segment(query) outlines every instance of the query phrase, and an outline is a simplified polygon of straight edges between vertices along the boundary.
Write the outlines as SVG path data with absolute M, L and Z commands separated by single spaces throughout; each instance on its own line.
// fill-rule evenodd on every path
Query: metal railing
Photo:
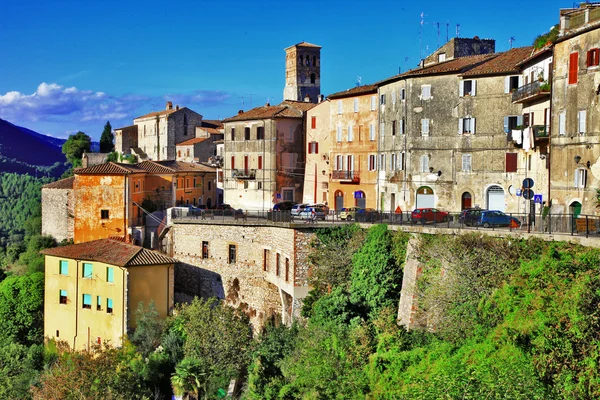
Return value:
M 512 93 L 512 102 L 516 102 L 520 100 L 534 96 L 541 93 L 548 93 L 549 95 L 550 90 L 546 88 L 547 82 L 534 81 L 520 87 Z
M 313 224 L 317 226 L 323 226 L 353 223 L 379 224 L 380 223 L 417 228 L 419 227 L 467 230 L 502 231 L 521 233 L 552 234 L 561 234 L 575 236 L 596 237 L 600 238 L 600 216 L 564 214 L 532 215 L 521 213 L 505 213 L 510 217 L 519 221 L 511 224 L 504 223 L 498 224 L 490 220 L 485 225 L 477 221 L 465 221 L 461 219 L 461 213 L 457 212 L 449 213 L 432 220 L 422 219 L 413 219 L 411 212 L 394 213 L 386 212 L 373 212 L 345 215 L 341 215 L 340 211 L 332 210 L 325 214 L 317 214 L 314 219 L 306 214 L 293 215 L 288 211 L 265 211 L 239 210 L 205 210 L 194 215 L 187 215 L 180 210 L 173 209 L 173 218 L 188 222 L 209 223 L 220 221 L 236 225 L 278 225 L 293 226 L 301 224 Z
M 332 179 L 345 180 L 350 180 L 359 179 L 361 174 L 357 171 L 335 170 L 333 171 L 332 172 Z

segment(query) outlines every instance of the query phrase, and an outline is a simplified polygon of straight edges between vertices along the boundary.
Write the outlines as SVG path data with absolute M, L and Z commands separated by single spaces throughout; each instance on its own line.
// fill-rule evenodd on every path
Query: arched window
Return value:
M 305 66 L 306 64 L 306 66 L 310 66 L 310 56 L 306 56 Z
M 334 198 L 335 202 L 334 200 L 335 209 L 339 211 L 343 208 L 344 204 L 344 196 L 342 191 L 338 190 L 335 193 Z
M 299 65 L 303 65 L 303 60 L 304 60 L 302 55 L 300 55 L 299 58 Z
M 316 68 L 317 64 L 317 57 L 315 56 L 313 56 L 313 66 L 315 66 Z
M 311 84 L 315 84 L 316 80 L 316 74 L 314 73 L 312 73 L 310 77 Z

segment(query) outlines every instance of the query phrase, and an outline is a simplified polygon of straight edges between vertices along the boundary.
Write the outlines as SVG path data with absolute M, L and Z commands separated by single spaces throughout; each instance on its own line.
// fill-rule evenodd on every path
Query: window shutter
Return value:
M 352 142 L 353 140 L 353 129 L 352 125 L 349 125 L 348 128 L 348 142 Z
M 231 159 L 231 168 L 234 169 L 235 169 L 235 156 L 232 156 Z
M 566 114 L 564 111 L 559 114 L 559 134 L 561 135 L 565 135 L 566 131 Z
M 574 174 L 574 187 L 577 188 L 579 187 L 579 169 L 575 169 Z
M 312 129 L 316 129 L 316 118 L 314 115 L 311 119 L 311 127 Z
M 309 142 L 308 145 L 308 154 L 312 154 L 312 146 L 313 142 Z
M 504 119 L 503 125 L 504 127 L 504 131 L 505 133 L 509 133 L 509 117 L 505 116 Z
M 464 95 L 464 81 L 460 81 L 459 84 L 459 97 L 463 97 Z
M 423 119 L 421 120 L 422 124 L 422 134 L 424 135 L 428 135 L 429 133 L 429 119 Z
M 399 161 L 400 163 L 400 169 L 403 170 L 405 169 L 405 154 L 403 151 L 401 154 L 400 152 L 400 157 L 401 157 Z
M 586 187 L 587 183 L 587 170 L 581 168 L 580 173 L 582 176 L 581 183 L 581 187 L 584 188 Z
M 385 126 L 384 122 L 381 122 L 380 127 L 380 137 L 383 139 L 385 131 Z
M 373 112 L 376 108 L 376 96 L 371 96 L 371 109 Z
M 375 128 L 374 124 L 370 124 L 369 128 L 370 130 L 370 140 L 373 141 L 375 140 Z
M 518 87 L 524 86 L 523 85 L 523 78 L 520 74 L 518 77 Z
M 342 100 L 338 100 L 338 114 L 342 114 L 343 109 L 342 106 Z
M 356 97 L 354 100 L 354 111 L 355 113 L 358 112 L 358 100 Z
M 471 82 L 471 96 L 475 96 L 477 93 L 477 81 L 473 79 Z
M 392 92 L 392 102 L 395 106 L 396 102 L 396 92 L 394 92 L 396 91 Z
M 584 134 L 586 131 L 586 110 L 580 110 L 578 114 L 579 124 L 579 132 L 580 134 Z
M 459 118 L 458 121 L 458 134 L 461 135 L 463 134 L 463 118 Z
M 506 153 L 506 172 L 517 172 L 517 153 Z
M 337 142 L 341 142 L 342 140 L 342 130 L 341 126 L 338 126 L 337 129 Z
M 504 93 L 509 93 L 510 91 L 510 76 L 506 76 L 505 79 L 505 86 Z
M 318 154 L 318 142 L 315 142 L 315 146 L 314 151 L 315 154 Z
M 518 116 L 517 117 L 517 126 L 522 126 L 523 124 L 523 117 L 524 116 L 520 115 Z
M 400 126 L 400 134 L 404 134 L 405 133 L 404 126 L 404 121 L 402 118 L 399 122 Z
M 471 133 L 474 134 L 476 133 L 476 120 L 475 118 L 471 118 Z
M 588 66 L 592 65 L 592 54 L 593 50 L 591 50 L 587 52 L 586 62 L 586 66 Z
M 570 54 L 569 65 L 569 79 L 568 83 L 571 84 L 576 84 L 578 79 L 578 53 L 576 52 Z

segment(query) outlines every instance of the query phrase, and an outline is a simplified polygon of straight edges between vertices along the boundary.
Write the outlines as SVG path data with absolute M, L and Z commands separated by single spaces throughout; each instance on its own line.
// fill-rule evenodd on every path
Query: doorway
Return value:
M 493 185 L 488 189 L 487 194 L 487 206 L 488 210 L 498 210 L 504 212 L 505 210 L 505 196 L 503 188 L 497 185 Z
M 435 196 L 433 191 L 430 187 L 422 186 L 417 190 L 416 199 L 416 208 L 431 208 L 435 207 Z
M 468 192 L 464 192 L 461 197 L 461 210 L 464 210 L 472 207 L 472 197 L 470 193 Z
M 344 201 L 343 192 L 338 190 L 338 191 L 335 192 L 334 198 L 335 200 L 334 204 L 335 206 L 335 210 L 339 211 L 343 208 L 344 204 Z

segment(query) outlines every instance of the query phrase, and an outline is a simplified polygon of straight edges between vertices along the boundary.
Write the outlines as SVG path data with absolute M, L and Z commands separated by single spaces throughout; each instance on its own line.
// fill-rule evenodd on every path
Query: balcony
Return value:
M 535 139 L 548 139 L 549 135 L 549 126 L 539 125 L 534 125 L 532 127 L 534 134 Z
M 352 183 L 359 183 L 360 181 L 360 173 L 357 171 L 352 171 L 336 170 L 332 172 L 332 180 L 336 180 L 341 182 Z
M 512 103 L 521 103 L 528 102 L 536 100 L 549 99 L 551 92 L 550 84 L 547 82 L 534 81 L 519 88 L 512 93 Z
M 232 172 L 232 177 L 238 179 L 243 179 L 247 180 L 250 179 L 255 179 L 256 177 L 256 169 L 233 169 Z

